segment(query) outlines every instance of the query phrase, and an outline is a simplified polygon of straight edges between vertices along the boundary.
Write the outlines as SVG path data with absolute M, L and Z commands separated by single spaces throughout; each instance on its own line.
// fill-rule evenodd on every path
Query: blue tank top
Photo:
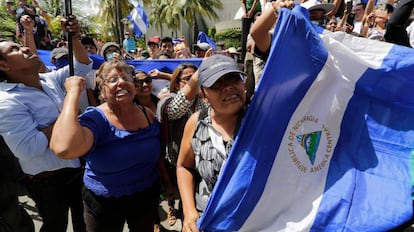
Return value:
M 130 131 L 117 128 L 108 121 L 103 112 L 99 108 L 93 107 L 88 107 L 84 113 L 78 117 L 81 125 L 89 128 L 92 132 L 94 136 L 94 142 L 93 146 L 90 150 L 83 158 L 86 162 L 84 178 L 84 183 L 86 187 L 97 195 L 107 197 L 118 197 L 126 195 L 130 195 L 136 192 L 144 190 L 152 186 L 158 178 L 157 163 L 160 157 L 161 148 L 160 139 L 160 132 L 158 120 L 154 119 L 153 123 L 150 123 L 148 127 L 139 129 L 135 131 Z

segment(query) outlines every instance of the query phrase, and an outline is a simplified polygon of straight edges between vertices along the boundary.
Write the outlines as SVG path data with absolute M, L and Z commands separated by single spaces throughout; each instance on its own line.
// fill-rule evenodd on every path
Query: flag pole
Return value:
M 68 42 L 68 52 L 69 70 L 70 76 L 73 76 L 74 74 L 73 52 L 73 48 L 72 37 L 73 33 L 67 31 L 66 33 L 66 37 Z M 72 20 L 72 4 L 71 0 L 66 0 L 64 1 L 65 5 L 65 16 L 68 21 Z

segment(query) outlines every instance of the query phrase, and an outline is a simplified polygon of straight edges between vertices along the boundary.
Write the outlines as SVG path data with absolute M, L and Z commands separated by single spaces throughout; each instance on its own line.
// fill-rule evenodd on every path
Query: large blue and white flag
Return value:
M 312 27 L 303 8 L 297 6 L 291 11 L 282 9 L 276 28 L 270 55 L 261 81 L 246 115 L 234 146 L 211 196 L 209 203 L 198 223 L 201 230 L 210 231 L 385 231 L 397 226 L 409 219 L 413 215 L 409 169 L 410 153 L 414 145 L 414 50 L 392 44 L 359 38 L 341 32 L 319 35 Z
M 149 22 L 147 18 L 147 16 L 143 8 L 142 4 L 138 4 L 130 13 L 127 17 L 128 20 L 132 22 L 135 35 L 139 38 L 140 37 L 147 32 L 147 30 L 149 27 Z

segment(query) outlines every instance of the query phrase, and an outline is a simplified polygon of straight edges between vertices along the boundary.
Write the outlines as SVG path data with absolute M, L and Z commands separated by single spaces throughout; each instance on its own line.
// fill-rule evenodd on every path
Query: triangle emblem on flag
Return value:
M 323 132 L 319 131 L 316 131 L 314 132 L 296 136 L 297 140 L 305 150 L 308 157 L 312 165 L 314 164 L 316 157 L 316 152 L 318 148 L 320 140 L 321 134 Z

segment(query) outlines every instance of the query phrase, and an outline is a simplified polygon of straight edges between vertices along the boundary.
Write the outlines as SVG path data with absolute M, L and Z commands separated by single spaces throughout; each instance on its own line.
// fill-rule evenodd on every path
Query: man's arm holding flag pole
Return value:
M 61 22 L 61 24 L 63 31 L 67 36 L 68 44 L 69 58 L 69 64 L 70 76 L 74 76 L 74 70 L 73 55 L 77 61 L 83 64 L 88 64 L 91 62 L 87 52 L 84 48 L 79 39 L 80 35 L 80 31 L 78 21 L 74 15 L 72 15 L 72 5 L 71 0 L 65 0 L 65 18 Z

